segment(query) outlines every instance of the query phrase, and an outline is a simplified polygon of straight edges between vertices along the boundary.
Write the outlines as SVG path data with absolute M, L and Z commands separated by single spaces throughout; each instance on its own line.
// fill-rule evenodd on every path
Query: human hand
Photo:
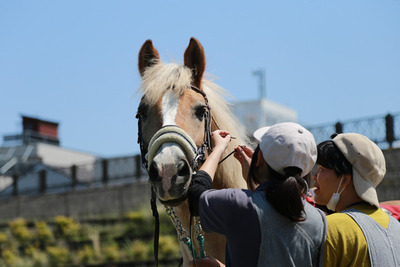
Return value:
M 193 261 L 190 266 L 193 267 L 224 267 L 225 265 L 216 259 L 211 257 L 205 257 L 207 258 L 197 259 L 196 262 L 196 266 Z
M 240 163 L 242 167 L 242 174 L 245 179 L 246 181 L 249 170 L 252 158 L 254 151 L 250 148 L 246 146 L 238 146 L 235 150 L 234 156 Z
M 224 130 L 217 130 L 211 133 L 211 134 L 213 145 L 214 143 L 213 150 L 217 150 L 219 149 L 221 150 L 221 154 L 227 148 L 231 140 L 231 137 L 229 132 Z

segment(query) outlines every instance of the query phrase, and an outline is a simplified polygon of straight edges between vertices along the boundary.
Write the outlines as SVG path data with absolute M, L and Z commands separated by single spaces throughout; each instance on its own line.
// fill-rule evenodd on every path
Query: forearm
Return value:
M 219 148 L 214 148 L 213 152 L 212 152 L 208 155 L 207 159 L 203 164 L 200 169 L 201 170 L 207 172 L 212 180 L 214 179 L 215 173 L 218 166 L 221 156 L 223 153 L 225 149 L 223 148 L 217 147 Z
M 202 193 L 212 188 L 212 181 L 210 177 L 207 172 L 201 171 L 199 171 L 195 174 L 194 174 L 192 178 L 193 180 L 192 184 L 189 189 L 188 193 L 188 197 L 189 207 L 190 211 L 193 216 L 199 216 L 199 200 Z

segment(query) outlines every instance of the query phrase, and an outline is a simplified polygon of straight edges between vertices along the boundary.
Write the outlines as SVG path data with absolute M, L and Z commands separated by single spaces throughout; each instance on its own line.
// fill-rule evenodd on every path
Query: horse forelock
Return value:
M 172 90 L 179 96 L 186 90 L 190 87 L 192 78 L 190 69 L 184 66 L 181 66 L 175 63 L 170 63 L 166 64 L 161 62 L 147 69 L 144 73 L 142 77 L 142 83 L 140 89 L 138 89 L 142 91 L 143 101 L 152 106 L 156 104 L 162 97 L 167 90 Z

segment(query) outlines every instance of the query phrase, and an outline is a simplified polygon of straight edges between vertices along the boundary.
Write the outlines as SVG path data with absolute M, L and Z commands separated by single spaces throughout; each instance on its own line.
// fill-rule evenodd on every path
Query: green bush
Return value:
M 136 212 L 131 212 L 126 214 L 125 216 L 128 220 L 125 231 L 124 236 L 134 238 L 132 237 L 151 235 L 153 232 L 153 225 L 152 220 L 148 214 L 146 214 L 142 211 L 134 211 Z
M 81 226 L 72 218 L 71 218 L 64 216 L 57 216 L 56 218 L 55 216 L 56 230 L 56 234 L 61 237 L 69 241 L 77 241 L 81 239 Z
M 51 241 L 53 240 L 53 234 L 51 230 L 45 221 L 35 222 L 35 226 L 37 234 L 37 238 L 41 245 L 46 245 Z
M 176 234 L 176 230 L 175 226 L 170 218 L 165 211 L 165 209 L 161 210 L 160 210 L 159 214 L 160 224 L 160 234 L 163 235 L 172 235 Z
M 77 257 L 80 264 L 86 264 L 84 265 L 90 264 L 94 264 L 96 261 L 97 257 L 95 252 L 91 246 L 83 246 L 85 247 L 77 252 Z
M 136 240 L 131 243 L 131 244 L 127 249 L 128 259 L 134 261 L 140 261 L 149 259 L 150 251 L 148 244 L 140 240 Z
M 9 223 L 10 228 L 13 235 L 22 246 L 26 246 L 30 243 L 33 238 L 32 234 L 27 227 L 27 224 L 24 218 L 17 218 Z
M 48 266 L 49 262 L 48 263 L 48 258 L 46 253 L 41 251 L 37 248 L 33 246 L 29 246 L 29 247 L 25 249 L 25 254 L 31 259 L 32 263 L 32 267 L 41 267 Z
M 79 223 L 72 218 L 64 216 L 58 216 L 54 218 L 54 227 L 45 221 L 37 221 L 33 223 L 29 223 L 21 217 L 8 223 L 9 228 L 0 230 L 0 267 L 55 267 L 80 266 L 102 264 L 113 264 L 121 262 L 153 260 L 153 248 L 154 220 L 149 209 L 127 213 L 123 218 L 102 219 L 100 224 Z M 164 211 L 160 208 L 160 230 L 159 255 L 160 259 L 180 258 L 179 244 L 174 226 Z
M 61 267 L 68 266 L 71 260 L 70 253 L 67 248 L 63 247 L 47 247 L 46 250 L 47 254 L 48 252 L 49 262 L 50 266 L 55 267 Z
M 175 236 L 160 236 L 159 241 L 159 257 L 165 259 L 177 258 L 180 257 L 180 248 L 177 237 Z
M 9 266 L 13 266 L 17 264 L 18 258 L 17 254 L 13 251 L 8 249 L 4 250 L 3 250 L 1 254 L 1 258 L 4 260 L 5 264 Z
M 6 248 L 7 245 L 9 241 L 8 235 L 6 233 L 0 232 L 0 249 L 2 249 Z
M 115 244 L 109 244 L 101 248 L 103 259 L 104 257 L 105 262 L 109 262 L 107 263 L 113 262 L 117 262 L 120 256 L 119 251 L 119 247 Z

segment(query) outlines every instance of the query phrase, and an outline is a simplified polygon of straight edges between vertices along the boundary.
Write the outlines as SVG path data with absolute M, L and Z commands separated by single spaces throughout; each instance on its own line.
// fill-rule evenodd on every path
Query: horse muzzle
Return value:
M 155 187 L 160 202 L 167 205 L 174 203 L 178 203 L 186 199 L 186 195 L 190 184 L 192 173 L 192 166 L 196 156 L 196 147 L 193 141 L 182 129 L 177 126 L 172 125 L 170 126 L 165 126 L 156 133 L 150 141 L 149 146 L 149 151 L 146 156 L 148 161 L 149 182 Z

